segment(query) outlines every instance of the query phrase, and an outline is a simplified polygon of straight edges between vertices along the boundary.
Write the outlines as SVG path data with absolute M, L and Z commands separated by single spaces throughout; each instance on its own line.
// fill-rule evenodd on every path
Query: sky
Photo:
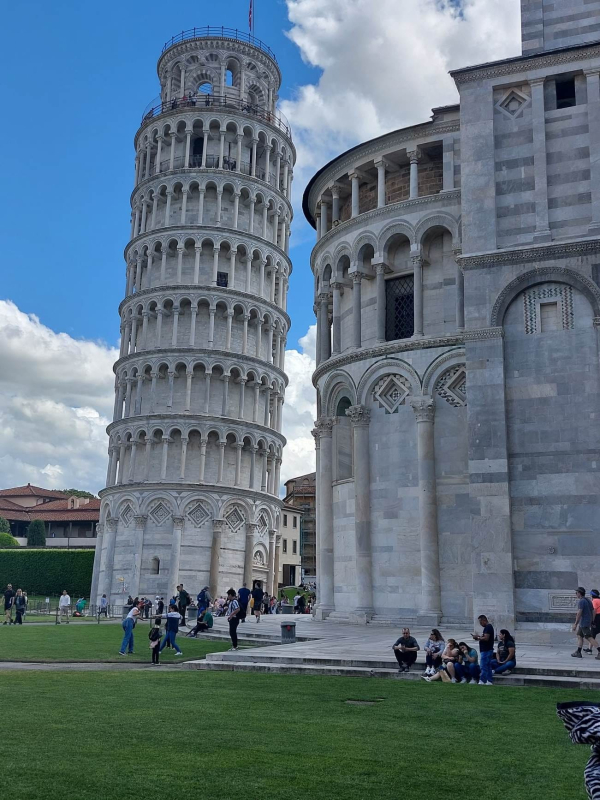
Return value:
M 133 138 L 145 107 L 159 92 L 155 64 L 165 41 L 182 30 L 207 24 L 248 30 L 248 0 L 168 4 L 147 0 L 142 10 L 135 4 L 108 0 L 94 4 L 77 0 L 21 1 L 3 7 L 4 37 L 0 58 L 4 98 L 4 201 L 0 222 L 3 245 L 0 261 L 0 488 L 30 482 L 52 488 L 74 486 L 96 492 L 105 484 L 107 439 L 104 431 L 113 408 L 113 363 L 117 355 L 119 324 L 117 308 L 124 291 L 123 250 L 128 240 L 134 164 Z M 333 157 L 362 141 L 429 118 L 432 107 L 458 101 L 448 69 L 519 54 L 519 0 L 255 0 L 255 34 L 276 53 L 283 77 L 279 104 L 291 123 L 298 155 L 293 186 L 295 212 L 291 242 L 293 266 L 288 308 L 292 321 L 285 364 L 290 380 L 284 408 L 284 433 L 288 439 L 282 470 L 283 480 L 313 468 L 314 391 L 311 384 L 315 339 L 310 252 L 315 236 L 300 212 L 302 192 L 312 174 Z

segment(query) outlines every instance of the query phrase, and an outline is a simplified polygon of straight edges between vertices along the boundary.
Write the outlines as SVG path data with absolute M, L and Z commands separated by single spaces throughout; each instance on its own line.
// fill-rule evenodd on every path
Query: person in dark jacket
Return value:
M 156 617 L 153 626 L 149 632 L 150 647 L 152 652 L 152 664 L 159 665 L 161 632 L 160 628 L 161 624 L 161 617 Z
M 175 649 L 175 655 L 178 656 L 183 654 L 176 642 L 176 636 L 179 629 L 180 622 L 182 618 L 175 605 L 174 604 L 170 606 L 167 614 L 163 616 L 166 620 L 165 636 L 160 646 L 159 651 L 160 653 L 168 643 Z
M 15 624 L 22 625 L 22 617 L 26 610 L 26 599 L 21 589 L 19 588 L 16 593 L 14 600 L 14 606 L 16 611 L 16 615 Z
M 393 646 L 393 651 L 399 665 L 399 672 L 409 671 L 411 665 L 415 663 L 418 651 L 420 648 L 416 640 L 411 636 L 409 628 L 404 628 L 402 636 L 397 639 Z
M 255 616 L 257 622 L 260 622 L 261 611 L 263 598 L 263 591 L 259 581 L 258 581 L 252 591 L 253 607 L 253 613 Z
M 238 592 L 238 600 L 240 608 L 237 616 L 240 622 L 244 623 L 246 618 L 247 611 L 248 605 L 250 601 L 251 593 L 247 586 L 245 582 L 242 587 Z

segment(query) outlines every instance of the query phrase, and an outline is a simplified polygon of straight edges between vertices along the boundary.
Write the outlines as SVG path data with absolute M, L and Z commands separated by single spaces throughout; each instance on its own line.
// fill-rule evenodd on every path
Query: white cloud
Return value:
M 315 368 L 314 351 L 316 335 L 316 324 L 308 329 L 307 334 L 298 340 L 303 351 L 287 350 L 285 357 L 285 368 L 289 378 L 289 383 L 283 408 L 283 432 L 287 439 L 287 443 L 283 456 L 281 475 L 282 483 L 291 478 L 315 470 L 315 458 L 314 441 L 311 433 L 316 415 L 316 395 L 312 382 L 312 374 Z
M 322 70 L 318 83 L 298 87 L 295 99 L 282 103 L 282 109 L 292 124 L 298 157 L 294 186 L 301 191 L 312 174 L 332 158 L 357 143 L 400 127 L 429 120 L 432 107 L 456 103 L 458 96 L 448 70 L 520 53 L 520 0 L 463 0 L 460 6 L 445 0 L 286 0 L 291 27 L 288 35 L 299 47 L 303 60 Z
M 23 313 L 11 301 L 0 301 L 0 486 L 7 487 L 29 482 L 51 488 L 76 487 L 96 492 L 103 487 L 106 475 L 107 443 L 105 429 L 111 417 L 114 399 L 114 377 L 111 366 L 118 356 L 118 351 L 100 342 L 76 340 L 64 333 L 57 333 L 42 324 L 36 316 Z

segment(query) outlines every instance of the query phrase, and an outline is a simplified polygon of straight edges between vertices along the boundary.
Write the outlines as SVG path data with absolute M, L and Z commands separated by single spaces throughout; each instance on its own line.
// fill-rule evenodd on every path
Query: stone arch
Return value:
M 553 281 L 569 285 L 581 292 L 590 302 L 595 317 L 600 317 L 600 288 L 588 278 L 572 270 L 562 267 L 545 266 L 534 269 L 524 273 L 513 280 L 498 295 L 491 312 L 490 323 L 491 327 L 498 327 L 502 325 L 506 311 L 511 303 L 521 292 L 538 284 Z
M 266 518 L 268 529 L 274 529 L 274 522 L 273 515 L 270 508 L 266 505 L 262 504 L 256 509 L 255 519 L 256 523 L 259 523 L 260 517 L 264 514 Z
M 398 375 L 405 379 L 410 385 L 410 393 L 414 395 L 421 392 L 421 381 L 418 374 L 412 366 L 407 362 L 401 359 L 393 358 L 387 358 L 375 364 L 366 371 L 360 380 L 357 392 L 358 400 L 358 404 L 368 404 L 369 395 L 378 381 L 388 375 Z
M 450 214 L 443 212 L 438 212 L 419 221 L 414 230 L 415 244 L 421 245 L 428 231 L 434 228 L 442 228 L 446 229 L 451 233 L 453 246 L 455 248 L 460 246 L 460 223 Z
M 423 376 L 422 385 L 422 395 L 430 395 L 434 389 L 438 380 L 445 371 L 453 366 L 465 363 L 465 351 L 463 347 L 457 347 L 439 356 L 427 367 Z
M 332 375 L 328 376 L 322 391 L 322 405 L 324 416 L 334 416 L 338 398 L 340 394 L 344 391 L 348 393 L 353 404 L 356 404 L 357 392 L 354 382 L 350 374 L 342 370 L 336 370 Z
M 375 254 L 377 252 L 378 244 L 376 236 L 369 232 L 363 234 L 357 238 L 352 247 L 352 251 L 351 261 L 356 262 L 361 249 L 366 245 L 371 245 Z
M 400 221 L 392 223 L 384 228 L 379 235 L 378 240 L 377 251 L 386 261 L 388 244 L 389 240 L 393 237 L 399 234 L 406 236 L 411 246 L 416 242 L 415 231 L 412 225 L 407 222 Z

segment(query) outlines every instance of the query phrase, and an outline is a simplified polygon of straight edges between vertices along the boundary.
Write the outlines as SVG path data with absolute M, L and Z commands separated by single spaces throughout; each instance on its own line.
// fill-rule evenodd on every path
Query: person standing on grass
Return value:
M 8 584 L 7 588 L 4 593 L 4 604 L 5 616 L 4 625 L 13 624 L 12 615 L 12 610 L 14 601 L 15 593 L 13 589 L 12 584 Z
M 484 685 L 493 686 L 493 677 L 492 664 L 494 648 L 494 642 L 495 634 L 493 626 L 489 623 L 488 618 L 484 615 L 479 615 L 478 620 L 483 629 L 482 634 L 473 633 L 472 637 L 479 642 L 480 658 L 480 668 L 481 672 L 479 685 Z
M 158 597 L 157 595 L 157 615 L 162 616 L 164 612 L 164 598 L 162 597 Z
M 161 632 L 160 628 L 161 624 L 161 617 L 156 617 L 153 626 L 149 632 L 150 647 L 152 652 L 152 664 L 159 665 L 160 652 L 159 645 L 160 647 Z
M 403 635 L 399 637 L 393 646 L 393 651 L 399 666 L 399 672 L 409 672 L 411 664 L 414 664 L 417 658 L 417 653 L 420 648 L 415 638 L 411 636 L 409 628 L 403 628 Z
M 180 656 L 183 654 L 176 641 L 176 637 L 182 617 L 174 603 L 169 608 L 167 614 L 163 616 L 166 620 L 165 636 L 159 648 L 159 653 L 168 645 L 174 648 L 176 656 Z
M 59 610 L 61 618 L 60 622 L 64 616 L 66 619 L 66 624 L 70 623 L 69 622 L 69 616 L 71 604 L 71 599 L 66 589 L 63 589 L 62 593 L 59 600 Z
M 251 593 L 247 586 L 245 582 L 242 587 L 238 592 L 238 600 L 240 608 L 238 614 L 238 618 L 240 622 L 245 623 L 246 618 L 247 614 L 248 605 L 250 601 Z
M 123 656 L 127 654 L 133 654 L 134 641 L 133 630 L 141 612 L 141 604 L 132 606 L 126 617 L 122 622 L 122 626 L 124 634 L 119 654 Z
M 238 643 L 237 630 L 239 623 L 239 616 L 240 606 L 234 589 L 230 588 L 227 592 L 227 600 L 228 604 L 227 609 L 227 618 L 229 626 L 229 631 L 232 644 L 231 651 L 238 651 Z
M 26 610 L 26 600 L 21 589 L 19 588 L 16 593 L 14 600 L 14 604 L 16 615 L 15 624 L 23 625 L 22 620 L 24 614 Z
M 261 610 L 263 598 L 263 591 L 259 581 L 258 581 L 252 591 L 253 607 L 253 612 L 256 618 L 256 623 L 260 622 Z
M 577 612 L 575 621 L 572 630 L 577 632 L 577 649 L 572 653 L 572 657 L 582 658 L 583 639 L 586 639 L 591 647 L 587 652 L 594 652 L 591 648 L 595 647 L 597 650 L 596 660 L 600 660 L 600 648 L 597 641 L 592 634 L 592 626 L 594 622 L 595 613 L 593 604 L 585 595 L 585 589 L 579 586 L 576 591 L 577 601 Z

